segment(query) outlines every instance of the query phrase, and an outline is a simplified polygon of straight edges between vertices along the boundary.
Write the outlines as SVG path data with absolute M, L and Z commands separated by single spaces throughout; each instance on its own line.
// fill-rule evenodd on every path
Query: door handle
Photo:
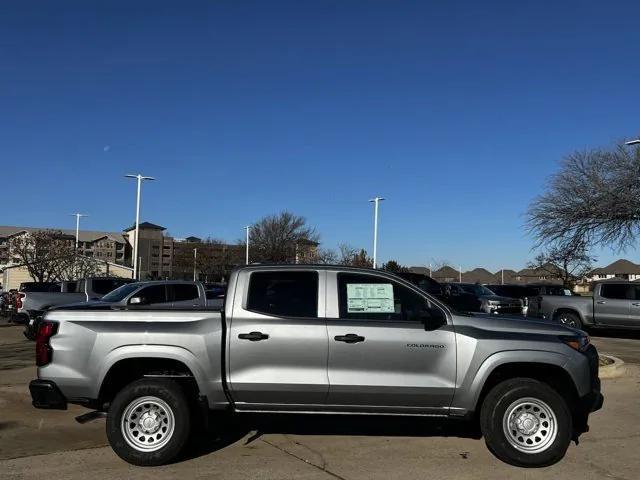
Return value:
M 603 301 L 598 301 L 595 303 L 600 304 L 604 304 L 607 302 Z
M 246 333 L 242 333 L 238 335 L 238 338 L 241 339 L 253 341 L 257 341 L 264 340 L 269 338 L 269 334 L 264 334 L 261 332 L 253 331 L 255 332 Z
M 347 334 L 345 335 L 339 335 L 334 337 L 334 340 L 337 341 L 348 343 L 354 343 L 363 342 L 365 341 L 365 337 L 354 334 Z

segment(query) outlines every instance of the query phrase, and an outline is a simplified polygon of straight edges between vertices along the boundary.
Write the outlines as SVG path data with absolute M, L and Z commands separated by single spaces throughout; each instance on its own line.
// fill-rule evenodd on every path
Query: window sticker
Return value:
M 347 283 L 347 313 L 395 313 L 394 303 L 393 288 L 393 284 L 353 284 Z

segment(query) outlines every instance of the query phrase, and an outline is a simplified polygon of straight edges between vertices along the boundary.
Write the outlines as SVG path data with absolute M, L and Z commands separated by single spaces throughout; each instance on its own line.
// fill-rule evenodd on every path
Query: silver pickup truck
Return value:
M 530 299 L 528 316 L 549 319 L 580 329 L 597 328 L 609 328 L 636 329 L 640 328 L 640 283 L 613 280 L 594 283 L 592 296 L 555 296 L 543 295 Z
M 36 348 L 38 379 L 29 383 L 34 407 L 65 409 L 70 402 L 94 409 L 80 420 L 106 415 L 106 433 L 111 446 L 120 457 L 135 465 L 160 465 L 171 461 L 182 451 L 193 425 L 201 424 L 200 408 L 236 414 L 252 412 L 414 415 L 478 421 L 489 448 L 499 458 L 514 465 L 543 467 L 562 459 L 571 441 L 587 430 L 588 414 L 602 407 L 597 352 L 582 331 L 549 322 L 477 314 L 473 316 L 457 313 L 404 279 L 382 271 L 334 266 L 243 266 L 232 273 L 223 310 L 105 310 L 91 311 L 58 309 L 47 313 L 39 330 Z

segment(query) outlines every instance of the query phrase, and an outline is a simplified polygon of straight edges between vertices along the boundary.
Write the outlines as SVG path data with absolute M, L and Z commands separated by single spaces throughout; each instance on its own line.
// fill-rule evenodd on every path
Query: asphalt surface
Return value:
M 187 455 L 174 464 L 155 468 L 133 467 L 120 460 L 107 445 L 103 419 L 81 426 L 72 419 L 87 410 L 73 406 L 67 411 L 36 410 L 31 407 L 27 384 L 36 372 L 32 365 L 33 343 L 24 340 L 19 327 L 0 327 L 0 480 L 53 478 L 60 479 L 112 478 L 157 479 L 189 478 L 252 479 L 330 479 L 349 480 L 377 478 L 428 479 L 593 479 L 636 480 L 640 469 L 637 447 L 640 437 L 635 426 L 640 424 L 640 364 L 638 353 L 640 339 L 598 335 L 592 339 L 600 350 L 622 358 L 629 363 L 627 377 L 602 381 L 606 405 L 590 419 L 591 431 L 581 436 L 579 445 L 572 445 L 563 461 L 551 467 L 529 470 L 506 465 L 492 456 L 474 428 L 468 424 L 454 422 L 444 423 L 412 418 L 384 417 L 279 415 L 240 417 L 232 421 L 222 422 L 214 417 L 214 433 L 199 436 L 192 442 Z

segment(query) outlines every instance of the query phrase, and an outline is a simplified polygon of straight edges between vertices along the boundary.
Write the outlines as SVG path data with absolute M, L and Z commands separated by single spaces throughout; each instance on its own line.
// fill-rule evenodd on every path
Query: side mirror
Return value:
M 145 297 L 135 296 L 131 298 L 128 303 L 131 305 L 142 305 L 146 303 Z
M 425 331 L 433 331 L 438 329 L 447 323 L 446 315 L 443 311 L 437 308 L 425 308 L 421 313 L 420 317 L 422 322 L 424 326 Z

